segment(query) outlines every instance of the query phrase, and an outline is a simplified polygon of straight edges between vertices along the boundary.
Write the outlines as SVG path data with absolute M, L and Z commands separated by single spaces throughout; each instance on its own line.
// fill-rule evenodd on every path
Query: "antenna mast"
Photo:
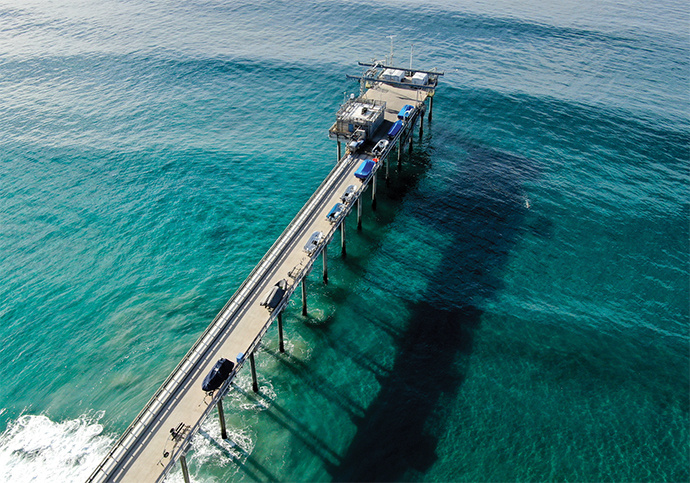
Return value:
M 393 39 L 397 36 L 395 35 L 390 35 L 386 37 L 389 38 L 391 42 L 391 47 L 390 54 L 389 65 L 393 66 Z

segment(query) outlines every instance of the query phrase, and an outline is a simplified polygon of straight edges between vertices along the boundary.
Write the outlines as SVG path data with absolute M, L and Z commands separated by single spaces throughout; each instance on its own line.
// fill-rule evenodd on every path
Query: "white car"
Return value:
M 346 190 L 341 197 L 341 201 L 344 203 L 349 203 L 354 199 L 356 195 L 357 189 L 355 185 L 349 185 Z
M 372 154 L 375 156 L 378 156 L 382 154 L 388 146 L 390 142 L 386 139 L 381 139 L 375 146 L 372 150 Z
M 324 234 L 319 231 L 315 231 L 310 237 L 308 241 L 304 247 L 304 251 L 311 256 L 316 250 L 324 238 Z

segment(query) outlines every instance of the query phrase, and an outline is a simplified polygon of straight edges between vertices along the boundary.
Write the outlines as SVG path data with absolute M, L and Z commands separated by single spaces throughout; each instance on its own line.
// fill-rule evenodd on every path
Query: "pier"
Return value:
M 418 122 L 421 137 L 424 116 L 432 117 L 433 95 L 441 72 L 414 70 L 375 62 L 359 64 L 367 68 L 361 76 L 347 76 L 360 82 L 359 96 L 352 95 L 338 110 L 335 122 L 328 133 L 337 143 L 337 162 L 332 170 L 138 415 L 89 478 L 88 482 L 161 482 L 179 460 L 185 480 L 189 482 L 186 457 L 193 436 L 207 417 L 216 411 L 221 423 L 221 438 L 227 438 L 222 399 L 232 387 L 233 377 L 249 362 L 254 392 L 259 392 L 254 355 L 272 322 L 277 319 L 280 352 L 284 351 L 282 313 L 295 291 L 301 291 L 303 315 L 308 314 L 308 294 L 307 277 L 321 258 L 323 283 L 328 283 L 327 247 L 339 232 L 342 256 L 346 253 L 345 219 L 355 210 L 360 230 L 364 194 L 370 190 L 372 204 L 375 208 L 377 177 L 389 178 L 389 159 L 395 151 L 399 167 L 406 143 L 411 143 Z M 217 391 L 207 392 L 202 391 L 202 381 L 220 357 L 236 362 L 232 372 Z M 366 161 L 369 170 L 361 170 Z

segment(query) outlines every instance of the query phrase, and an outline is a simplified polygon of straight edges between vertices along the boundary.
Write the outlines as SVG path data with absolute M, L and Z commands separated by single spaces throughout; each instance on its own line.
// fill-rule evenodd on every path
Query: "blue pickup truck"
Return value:
M 354 174 L 357 178 L 361 180 L 365 180 L 371 173 L 376 163 L 372 160 L 365 160 L 359 167 Z
M 389 139 L 393 139 L 399 133 L 403 126 L 403 124 L 401 120 L 397 120 L 390 129 L 387 134 Z
M 410 116 L 414 110 L 414 106 L 410 105 L 405 105 L 399 112 L 397 116 L 399 120 L 407 120 Z

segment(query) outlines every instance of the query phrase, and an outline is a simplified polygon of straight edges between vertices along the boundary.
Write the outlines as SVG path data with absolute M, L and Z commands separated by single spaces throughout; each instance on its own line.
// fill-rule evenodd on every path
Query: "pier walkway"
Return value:
M 185 454 L 189 448 L 191 438 L 214 408 L 218 408 L 223 432 L 225 432 L 222 398 L 230 388 L 230 382 L 246 361 L 250 362 L 255 392 L 257 388 L 254 353 L 273 321 L 278 318 L 281 350 L 283 346 L 282 311 L 301 282 L 304 311 L 306 315 L 306 278 L 320 254 L 323 261 L 323 279 L 327 281 L 327 246 L 339 229 L 343 254 L 346 248 L 345 219 L 352 210 L 356 208 L 360 227 L 362 195 L 370 185 L 374 204 L 377 173 L 384 165 L 387 173 L 389 155 L 397 142 L 399 153 L 407 137 L 411 136 L 416 121 L 424 116 L 428 90 L 411 89 L 406 86 L 368 82 L 371 88 L 360 97 L 386 103 L 384 122 L 360 153 L 343 155 L 329 174 L 170 375 L 164 382 L 89 478 L 88 482 L 151 482 L 163 480 L 176 461 L 180 460 L 184 475 L 188 478 Z M 380 138 L 385 138 L 389 127 L 396 121 L 398 111 L 407 104 L 415 106 L 414 113 L 381 154 L 371 174 L 364 181 L 355 177 L 354 173 L 362 162 L 373 157 L 367 150 Z M 201 387 L 203 379 L 220 357 L 237 362 L 233 372 L 221 387 L 212 394 L 205 393 Z M 260 303 L 280 280 L 287 280 L 287 291 L 277 307 L 272 312 Z M 358 190 L 350 202 L 343 204 L 345 211 L 333 224 L 325 217 L 351 184 Z M 311 235 L 319 230 L 324 236 L 314 252 L 309 255 L 303 250 Z

